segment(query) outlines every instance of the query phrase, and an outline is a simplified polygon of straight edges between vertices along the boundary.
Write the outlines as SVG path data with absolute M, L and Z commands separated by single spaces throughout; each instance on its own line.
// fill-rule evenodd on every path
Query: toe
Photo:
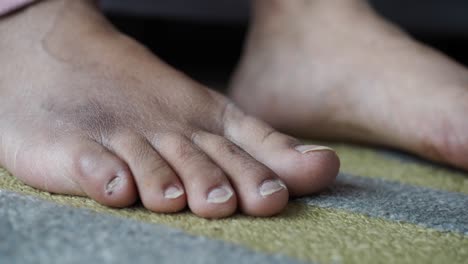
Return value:
M 186 204 L 185 192 L 182 184 L 176 174 L 165 160 L 156 152 L 148 141 L 144 137 L 130 133 L 122 133 L 112 139 L 111 147 L 122 159 L 126 161 L 130 168 L 134 177 L 138 190 L 140 198 L 144 206 L 151 211 L 165 213 L 177 212 L 185 208 Z
M 255 216 L 270 216 L 281 212 L 287 204 L 289 196 L 287 189 L 285 185 L 274 172 L 253 158 L 247 153 L 231 142 L 223 137 L 204 132 L 197 132 L 193 137 L 193 142 L 197 145 L 221 167 L 229 177 L 238 195 L 239 204 L 242 211 L 247 214 Z
M 134 203 L 137 198 L 137 194 L 133 179 L 126 163 L 120 159 L 101 145 L 93 141 L 83 138 L 69 138 L 66 140 L 61 140 L 53 144 L 46 146 L 44 144 L 38 145 L 21 157 L 21 165 L 22 171 L 18 171 L 18 176 L 28 184 L 37 188 L 54 193 L 88 196 L 101 204 L 113 207 L 125 207 Z M 31 163 L 31 160 L 36 161 Z
M 83 191 L 90 197 L 102 204 L 114 207 L 126 207 L 134 203 L 137 198 L 137 193 L 132 175 L 126 163 L 102 146 L 94 142 L 80 142 L 80 147 L 71 156 L 76 168 L 75 179 Z
M 235 212 L 237 205 L 237 199 L 233 189 L 228 179 L 223 171 L 202 151 L 198 147 L 194 146 L 190 140 L 182 135 L 174 134 L 160 134 L 154 141 L 154 145 L 157 150 L 162 156 L 170 164 L 182 181 L 185 188 L 189 207 L 196 214 L 202 217 L 209 218 L 219 218 L 231 215 Z
M 331 184 L 337 176 L 339 169 L 339 160 L 335 152 L 329 148 L 317 146 L 301 146 L 297 140 L 276 131 L 268 125 L 259 120 L 244 114 L 234 106 L 230 109 L 226 110 L 224 121 L 225 121 L 225 136 L 246 151 L 256 159 L 272 169 L 287 184 L 290 195 L 297 196 L 307 195 L 321 190 Z

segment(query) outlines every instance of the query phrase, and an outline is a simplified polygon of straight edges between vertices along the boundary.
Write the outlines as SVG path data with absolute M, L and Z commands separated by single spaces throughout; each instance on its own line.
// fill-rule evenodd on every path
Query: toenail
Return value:
M 321 151 L 331 151 L 335 152 L 335 150 L 329 147 L 323 146 L 305 145 L 299 145 L 301 146 L 296 146 L 295 149 L 303 154 L 310 153 L 308 152 Z
M 259 189 L 262 196 L 268 196 L 279 191 L 287 189 L 286 185 L 280 180 L 279 179 L 277 180 L 267 180 L 262 183 Z
M 105 190 L 107 195 L 112 195 L 112 194 L 116 187 L 120 184 L 122 178 L 117 176 L 115 177 L 109 181 L 109 182 L 106 186 Z
M 169 199 L 175 199 L 183 195 L 184 193 L 183 189 L 176 185 L 170 185 L 164 192 L 164 198 Z
M 228 187 L 224 186 L 213 189 L 208 195 L 207 200 L 210 203 L 223 203 L 227 201 L 233 196 L 233 191 Z

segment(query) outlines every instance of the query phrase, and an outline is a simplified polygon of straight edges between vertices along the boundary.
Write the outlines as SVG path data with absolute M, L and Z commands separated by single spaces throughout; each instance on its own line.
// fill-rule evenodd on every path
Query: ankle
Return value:
M 0 20 L 0 35 L 5 37 L 0 39 L 0 46 L 7 47 L 12 50 L 16 50 L 18 54 L 22 54 L 32 50 L 43 51 L 50 55 L 55 55 L 65 60 L 65 54 L 88 54 L 84 49 L 93 48 L 100 42 L 96 39 L 102 40 L 106 35 L 109 39 L 116 36 L 116 31 L 113 26 L 109 23 L 99 10 L 95 0 L 44 0 L 23 9 Z M 91 48 L 89 45 L 82 45 L 89 39 L 88 43 L 93 43 Z
M 0 35 L 6 37 L 0 38 L 2 45 L 6 42 L 18 42 L 14 40 L 23 40 L 27 39 L 29 43 L 34 43 L 41 39 L 57 25 L 64 26 L 73 23 L 76 25 L 69 33 L 76 33 L 80 28 L 100 20 L 101 24 L 105 20 L 98 10 L 95 0 L 43 0 L 26 7 L 22 9 L 0 18 Z
M 269 17 L 274 17 L 278 18 L 284 16 L 299 18 L 309 15 L 329 15 L 333 17 L 337 17 L 341 14 L 360 12 L 372 12 L 372 9 L 367 0 L 349 0 L 345 1 L 341 0 L 290 0 L 286 1 L 282 0 L 254 0 L 252 6 L 252 10 L 254 18 Z

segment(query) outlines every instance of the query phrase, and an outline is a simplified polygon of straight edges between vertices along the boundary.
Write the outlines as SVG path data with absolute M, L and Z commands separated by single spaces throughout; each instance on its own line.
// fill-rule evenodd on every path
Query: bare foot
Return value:
M 468 110 L 468 72 L 465 68 L 438 52 L 414 41 L 409 36 L 381 18 L 362 0 L 344 1 L 330 0 L 292 1 L 256 0 L 254 7 L 254 17 L 242 60 L 231 84 L 231 96 L 246 112 L 259 117 L 281 130 L 296 136 L 359 141 L 399 148 L 433 160 L 468 169 L 468 121 L 464 115 Z
M 0 20 L 0 56 L 2 63 L 0 74 L 0 163 L 21 180 L 34 187 L 56 193 L 88 196 L 105 205 L 120 207 L 131 205 L 139 197 L 146 208 L 158 212 L 176 212 L 188 205 L 193 212 L 202 217 L 214 218 L 229 216 L 238 208 L 247 215 L 269 216 L 280 212 L 286 204 L 290 195 L 304 195 L 317 191 L 331 183 L 337 174 L 339 162 L 334 152 L 315 146 L 300 146 L 296 140 L 274 131 L 270 126 L 244 114 L 224 97 L 196 83 L 159 60 L 143 47 L 117 32 L 96 9 L 94 1 L 52 0 L 40 2 L 22 11 Z

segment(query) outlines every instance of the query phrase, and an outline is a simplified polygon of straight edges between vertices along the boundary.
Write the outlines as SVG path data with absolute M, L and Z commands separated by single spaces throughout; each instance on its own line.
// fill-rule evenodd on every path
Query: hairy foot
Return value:
M 324 0 L 298 1 L 258 0 L 254 6 L 254 17 L 242 60 L 231 84 L 231 96 L 248 113 L 259 117 L 281 130 L 296 136 L 357 141 L 399 148 L 433 160 L 468 169 L 468 121 L 464 115 L 468 110 L 468 72 L 465 68 L 438 52 L 414 41 L 407 35 L 375 14 L 367 3 L 361 0 L 346 1 Z
M 116 207 L 130 206 L 139 197 L 146 208 L 156 212 L 176 212 L 188 205 L 193 212 L 202 217 L 215 218 L 231 215 L 238 208 L 248 215 L 267 216 L 280 212 L 286 204 L 290 195 L 304 195 L 318 191 L 332 182 L 338 172 L 339 162 L 334 152 L 315 146 L 300 146 L 296 140 L 275 131 L 265 124 L 244 114 L 222 96 L 198 84 L 166 65 L 137 43 L 117 32 L 96 9 L 94 1 L 53 0 L 41 2 L 13 15 L 0 19 L 0 56 L 2 63 L 0 74 L 0 163 L 21 180 L 34 187 L 56 193 L 88 196 L 105 205 Z

